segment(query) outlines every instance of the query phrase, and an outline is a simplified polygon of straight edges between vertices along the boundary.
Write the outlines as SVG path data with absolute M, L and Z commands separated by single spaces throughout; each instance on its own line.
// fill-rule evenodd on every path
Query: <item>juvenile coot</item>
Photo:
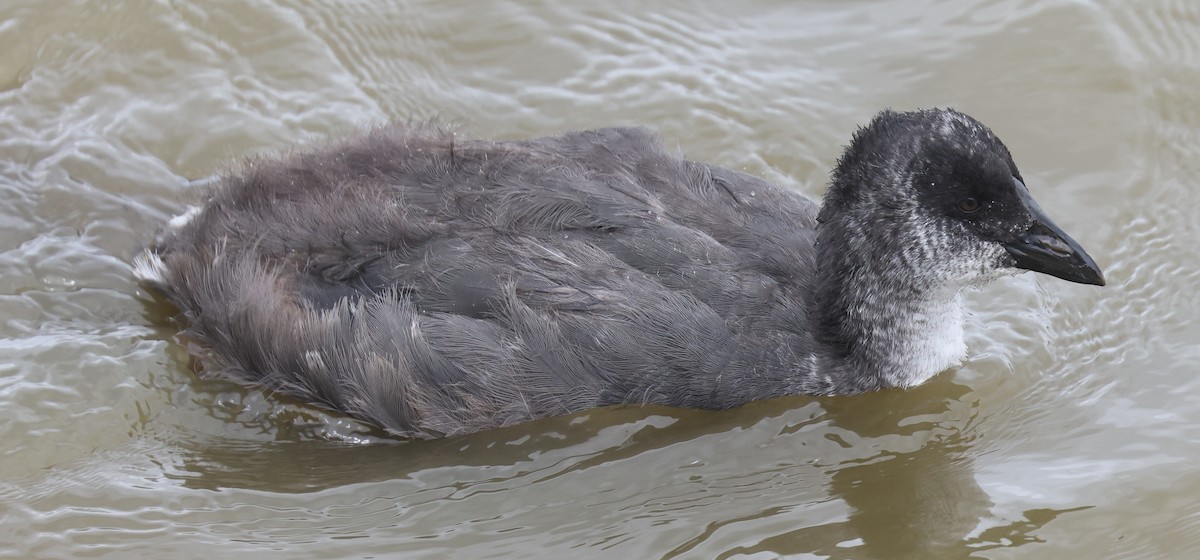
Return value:
M 882 113 L 857 132 L 837 163 L 823 206 L 746 174 L 681 159 L 644 128 L 611 128 L 508 143 L 461 139 L 433 126 L 387 126 L 354 138 L 271 159 L 259 159 L 216 183 L 203 205 L 171 221 L 156 243 L 134 262 L 137 275 L 182 310 L 205 374 L 263 386 L 352 416 L 402 436 L 433 439 L 611 404 L 644 403 L 717 409 L 787 394 L 838 395 L 917 385 L 960 360 L 964 353 L 961 290 L 1026 268 L 1084 284 L 1104 285 L 1102 272 L 1081 247 L 1054 224 L 1031 197 L 1007 149 L 985 125 L 953 109 Z

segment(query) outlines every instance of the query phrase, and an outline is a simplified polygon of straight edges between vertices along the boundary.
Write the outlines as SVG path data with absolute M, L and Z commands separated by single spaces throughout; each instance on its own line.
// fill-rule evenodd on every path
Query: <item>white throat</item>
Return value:
M 964 314 L 961 294 L 955 293 L 947 299 L 933 299 L 907 309 L 892 334 L 897 342 L 889 350 L 889 355 L 885 360 L 891 364 L 886 371 L 880 372 L 882 378 L 890 385 L 898 387 L 911 387 L 921 384 L 933 376 L 959 363 L 967 351 L 964 339 Z

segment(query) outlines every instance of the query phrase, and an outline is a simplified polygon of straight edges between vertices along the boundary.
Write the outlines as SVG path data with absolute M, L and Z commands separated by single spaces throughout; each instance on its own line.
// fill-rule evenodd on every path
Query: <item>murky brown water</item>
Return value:
M 0 440 L 0 556 L 202 558 L 246 552 L 260 557 L 549 558 L 1193 558 L 1200 547 L 1200 44 L 1200 4 L 1188 0 L 999 2 L 961 1 L 669 3 L 561 1 L 539 3 L 364 2 L 62 2 L 6 0 L 0 11 Z M 748 171 L 817 195 L 842 142 L 879 108 L 954 105 L 988 122 L 1009 145 L 1040 202 L 1104 265 L 1110 285 L 1102 290 L 1026 274 L 972 295 L 971 356 L 963 366 L 916 390 L 834 399 L 780 399 L 719 413 L 650 408 L 607 410 L 445 441 L 398 444 L 345 420 L 255 391 L 195 379 L 162 305 L 134 285 L 128 263 L 156 227 L 190 200 L 184 179 L 206 176 L 241 156 L 394 118 L 438 116 L 477 136 L 510 138 L 611 124 L 647 123 L 694 158 Z

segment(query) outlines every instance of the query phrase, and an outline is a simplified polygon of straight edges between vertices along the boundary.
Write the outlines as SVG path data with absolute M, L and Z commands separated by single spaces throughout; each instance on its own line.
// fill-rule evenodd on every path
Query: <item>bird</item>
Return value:
M 362 421 L 402 438 L 427 439 L 458 435 L 611 405 L 651 404 L 717 410 L 784 395 L 844 395 L 917 386 L 965 358 L 963 290 L 1029 270 L 1077 283 L 1104 286 L 1104 274 L 1087 252 L 1051 220 L 1033 198 L 1007 148 L 985 124 L 955 109 L 885 110 L 857 129 L 833 168 L 822 204 L 749 174 L 686 159 L 646 127 L 604 128 L 508 142 L 468 139 L 433 123 L 393 123 L 274 155 L 253 157 L 214 179 L 194 207 L 169 221 L 131 265 L 137 280 L 175 305 L 201 376 L 261 387 Z

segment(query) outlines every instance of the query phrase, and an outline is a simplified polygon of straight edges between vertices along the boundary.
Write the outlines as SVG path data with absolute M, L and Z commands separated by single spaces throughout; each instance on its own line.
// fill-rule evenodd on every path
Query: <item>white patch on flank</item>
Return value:
M 182 228 L 192 221 L 195 217 L 201 213 L 203 207 L 197 206 L 190 207 L 183 213 L 170 219 L 167 226 L 175 231 Z
M 303 357 L 308 368 L 313 371 L 324 371 L 326 367 L 323 357 L 320 352 L 313 350 L 308 350 L 304 352 Z
M 132 264 L 134 277 L 142 282 L 160 285 L 165 285 L 165 280 L 166 266 L 159 255 L 148 249 L 135 257 Z

